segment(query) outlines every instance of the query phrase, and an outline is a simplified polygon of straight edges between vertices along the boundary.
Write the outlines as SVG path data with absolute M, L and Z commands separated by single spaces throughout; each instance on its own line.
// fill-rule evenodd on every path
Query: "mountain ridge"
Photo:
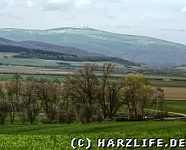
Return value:
M 33 40 L 41 42 L 44 42 L 57 45 L 61 45 L 67 47 L 73 47 L 92 53 L 98 53 L 106 56 L 113 57 L 119 57 L 123 59 L 139 63 L 144 63 L 153 66 L 175 66 L 179 65 L 186 64 L 186 45 L 167 41 L 158 39 L 152 37 L 133 35 L 129 35 L 107 32 L 109 31 L 104 31 L 91 28 L 79 28 L 66 27 L 62 28 L 58 28 L 43 30 L 14 29 L 8 28 L 4 29 L 0 29 L 0 36 L 6 38 L 11 39 L 17 41 L 29 40 Z
M 186 46 L 186 44 L 176 42 L 163 39 L 149 36 L 142 35 L 132 34 L 125 34 L 113 32 L 104 30 L 97 29 L 88 27 L 59 27 L 57 28 L 41 29 L 31 29 L 27 28 L 29 29 L 24 28 L 26 29 L 22 28 L 24 29 L 20 28 L 0 28 L 0 30 L 4 31 L 2 30 L 8 31 L 15 30 L 15 31 L 17 30 L 28 31 L 26 32 L 31 31 L 41 32 L 44 31 L 42 32 L 47 31 L 54 31 L 65 30 L 69 29 L 74 30 L 90 30 L 99 32 L 103 32 L 107 33 L 121 35 L 122 37 L 122 35 L 134 37 L 149 38 L 154 40 L 158 40 L 171 43 L 176 44 L 183 45 L 181 46 Z

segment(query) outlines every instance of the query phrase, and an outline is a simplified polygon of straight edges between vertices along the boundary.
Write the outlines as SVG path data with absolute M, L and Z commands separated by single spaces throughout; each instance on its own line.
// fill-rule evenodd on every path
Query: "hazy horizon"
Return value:
M 1 0 L 0 3 L 1 10 L 0 11 L 0 28 L 41 29 L 49 29 L 65 27 L 82 27 L 86 26 L 100 30 L 122 34 L 138 35 L 143 36 L 147 36 L 165 40 L 178 43 L 186 44 L 186 1 L 184 0 L 140 0 L 129 0 L 131 1 L 123 0 L 21 0 L 11 0 L 7 1 L 5 0 Z

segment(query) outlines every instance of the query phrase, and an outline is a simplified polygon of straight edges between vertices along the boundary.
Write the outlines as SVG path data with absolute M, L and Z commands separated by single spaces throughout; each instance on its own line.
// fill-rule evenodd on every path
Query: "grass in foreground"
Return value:
M 45 150 L 72 149 L 70 146 L 71 138 L 88 138 L 92 140 L 93 145 L 93 149 L 97 149 L 96 144 L 97 138 L 107 138 L 105 139 L 112 138 L 114 139 L 119 138 L 139 138 L 137 139 L 146 138 L 163 138 L 166 142 L 170 138 L 186 138 L 186 121 L 156 121 L 158 122 L 152 121 L 144 121 L 142 122 L 112 122 L 96 123 L 85 125 L 78 124 L 62 125 L 14 125 L 0 126 L 0 149 L 7 150 L 13 149 L 16 150 L 28 149 L 33 150 L 33 149 L 40 150 Z M 151 149 L 156 149 L 155 147 Z

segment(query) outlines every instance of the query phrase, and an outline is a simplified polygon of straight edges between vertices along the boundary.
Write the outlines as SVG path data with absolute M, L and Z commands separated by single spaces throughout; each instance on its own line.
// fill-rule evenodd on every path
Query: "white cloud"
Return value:
M 85 10 L 89 10 L 94 7 L 94 3 L 91 3 L 91 0 L 43 0 L 41 4 L 40 2 L 40 5 L 42 9 L 42 10 L 49 11 L 57 11 L 70 12 L 72 13 L 74 11 Z
M 84 9 L 89 8 L 91 3 L 90 0 L 76 0 L 75 3 L 76 8 L 80 9 Z
M 33 1 L 29 0 L 27 2 L 27 7 L 31 7 L 30 8 L 34 6 L 34 5 Z
M 69 3 L 71 1 L 69 0 L 47 0 L 47 3 L 52 4 L 60 4 Z
M 4 7 L 7 7 L 15 4 L 13 3 L 16 1 L 12 0 L 7 1 L 5 0 L 1 0 L 0 2 L 0 6 L 3 6 L 1 9 Z
M 185 6 L 182 10 L 183 13 L 186 13 L 186 8 Z

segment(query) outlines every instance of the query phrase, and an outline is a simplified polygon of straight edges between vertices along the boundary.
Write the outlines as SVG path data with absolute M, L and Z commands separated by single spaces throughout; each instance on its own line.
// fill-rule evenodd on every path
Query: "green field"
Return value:
M 186 79 L 172 79 L 168 81 L 165 81 L 162 77 L 162 79 L 149 78 L 149 80 L 152 86 L 168 87 L 186 87 Z M 60 80 L 62 77 L 63 79 L 63 76 L 55 75 L 49 75 L 45 74 L 47 75 L 31 75 L 38 79 L 41 78 L 45 78 L 48 79 L 46 78 L 50 79 L 48 80 L 56 78 Z M 8 80 L 12 78 L 12 74 L 0 74 L 0 81 L 3 81 Z M 117 79 L 121 77 L 122 76 L 117 76 L 119 77 L 115 77 L 112 79 Z M 25 77 L 25 75 L 22 76 Z
M 112 122 L 94 123 L 85 125 L 81 124 L 65 124 L 59 125 L 41 124 L 29 125 L 31 124 L 23 125 L 19 125 L 20 121 L 16 121 L 17 125 L 0 125 L 0 149 L 7 150 L 11 150 L 13 146 L 14 150 L 20 150 L 24 149 L 33 150 L 33 149 L 40 150 L 55 150 L 72 149 L 70 145 L 72 138 L 84 138 L 82 139 L 88 138 L 92 140 L 93 145 L 93 149 L 101 149 L 96 147 L 97 138 L 104 138 L 106 139 L 111 138 L 115 139 L 120 138 L 124 139 L 127 138 L 138 138 L 139 140 L 142 138 L 163 138 L 167 143 L 169 138 L 186 138 L 186 121 L 153 121 L 125 122 Z M 167 107 L 169 111 L 180 113 L 186 113 L 184 108 L 186 107 L 186 101 L 178 101 L 170 100 L 166 101 Z M 158 150 L 155 147 L 151 150 Z M 108 147 L 103 149 L 109 149 Z M 167 147 L 163 149 L 168 149 Z M 180 148 L 174 148 L 179 149 Z
M 178 80 L 172 80 L 166 81 L 162 79 L 161 80 L 159 79 L 160 80 L 154 79 L 150 79 L 150 83 L 154 86 L 167 87 L 186 87 L 186 80 L 180 80 L 182 79 Z
M 29 66 L 46 67 L 56 67 L 65 66 L 63 65 L 58 64 L 59 62 L 63 63 L 67 65 L 70 65 L 74 67 L 77 67 L 85 65 L 87 63 L 93 63 L 90 61 L 69 61 L 53 60 L 49 60 L 33 58 L 31 59 L 15 58 L 11 56 L 13 56 L 16 54 L 12 53 L 1 53 L 0 51 L 0 65 L 3 66 Z M 98 66 L 102 66 L 105 63 L 112 63 L 108 61 L 101 61 L 99 62 L 95 62 Z M 124 66 L 124 65 L 118 63 L 114 63 L 114 61 L 112 64 L 120 68 Z M 4 56 L 7 56 L 7 58 L 4 58 Z
M 138 138 L 139 140 L 142 138 L 163 138 L 167 142 L 170 137 L 175 138 L 186 138 L 186 121 L 163 121 L 165 122 L 159 121 L 147 121 L 145 122 L 123 122 L 121 123 L 117 122 L 113 122 L 97 123 L 85 125 L 78 124 L 62 125 L 16 125 L 0 126 L 0 149 L 7 150 L 11 150 L 13 146 L 14 150 L 30 149 L 43 150 L 72 149 L 70 145 L 72 138 L 88 138 L 92 141 L 93 145 L 93 149 L 97 149 L 96 144 L 97 138 L 107 138 L 105 139 L 112 138 L 114 139 L 119 138 Z M 155 147 L 151 149 L 156 149 Z
M 166 103 L 167 107 L 167 111 L 171 112 L 180 113 L 186 114 L 186 100 L 167 100 Z
M 0 74 L 0 81 L 5 81 L 9 80 L 14 76 L 11 74 Z
M 69 124 L 55 125 L 49 124 L 19 125 L 20 122 L 16 121 L 17 125 L 0 125 L 0 149 L 5 150 L 20 150 L 26 149 L 31 150 L 55 150 L 72 149 L 70 145 L 72 138 L 84 138 L 82 139 L 88 138 L 92 141 L 93 145 L 93 149 L 109 149 L 109 148 L 97 148 L 96 146 L 97 138 L 104 138 L 106 139 L 111 138 L 115 139 L 120 138 L 124 139 L 127 138 L 136 138 L 140 140 L 142 138 L 163 138 L 167 143 L 169 138 L 186 138 L 186 121 L 150 121 L 128 122 L 129 121 L 123 122 L 109 122 L 86 124 L 87 125 L 79 124 Z M 176 101 L 170 100 L 166 101 L 167 105 L 169 111 L 181 113 L 185 113 L 186 101 Z M 151 150 L 158 150 L 155 147 Z M 110 148 L 111 150 L 115 148 Z M 174 148 L 179 149 L 180 148 Z
M 24 66 L 46 66 L 53 67 L 60 66 L 56 63 L 60 61 L 52 60 L 34 59 L 25 59 L 15 58 L 9 57 L 11 58 L 0 58 L 0 64 L 4 65 L 7 66 L 5 65 L 11 66 L 15 65 L 16 66 L 23 66 L 24 63 Z
M 32 75 L 34 78 L 39 80 L 40 79 L 44 79 L 52 81 L 56 80 L 56 79 L 62 82 L 63 82 L 64 78 L 64 76 L 59 76 L 55 75 L 57 76 L 49 75 Z M 7 81 L 12 79 L 13 78 L 13 74 L 0 74 L 0 81 Z M 23 79 L 25 79 L 31 75 L 21 75 Z

